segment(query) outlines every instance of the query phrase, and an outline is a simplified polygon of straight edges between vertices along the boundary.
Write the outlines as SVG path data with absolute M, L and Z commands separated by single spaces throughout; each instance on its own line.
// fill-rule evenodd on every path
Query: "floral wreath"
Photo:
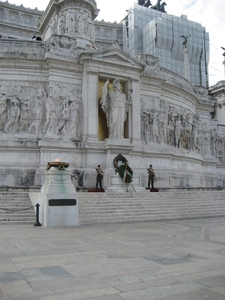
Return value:
M 132 182 L 133 170 L 129 167 L 128 162 L 128 160 L 121 154 L 120 154 L 116 156 L 113 161 L 113 164 L 115 168 L 115 172 L 118 173 L 119 173 L 120 178 L 127 184 L 131 183 Z M 123 164 L 119 166 L 118 164 L 120 160 Z

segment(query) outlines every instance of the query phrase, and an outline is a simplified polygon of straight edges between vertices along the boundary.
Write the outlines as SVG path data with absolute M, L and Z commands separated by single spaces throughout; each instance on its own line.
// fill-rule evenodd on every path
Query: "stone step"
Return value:
M 191 200 L 187 199 L 164 199 L 160 200 L 146 199 L 129 199 L 129 200 L 124 198 L 119 200 L 115 199 L 111 200 L 112 199 L 106 200 L 101 200 L 101 199 L 89 201 L 84 200 L 79 198 L 79 202 L 81 202 L 86 205 L 93 205 L 91 204 L 100 205 L 98 204 L 107 205 L 112 204 L 113 206 L 116 202 L 117 204 L 122 203 L 127 203 L 133 205 L 141 203 L 148 204 L 155 203 L 160 204 L 173 203 L 171 204 L 184 203 L 211 203 L 222 202 L 225 200 L 223 199 L 195 199 Z
M 220 199 L 225 197 L 225 194 L 204 194 L 200 195 L 194 194 L 184 194 L 174 195 L 172 194 L 168 195 L 165 193 L 163 193 L 159 194 L 159 192 L 157 196 L 145 195 L 131 195 L 133 196 L 127 195 L 107 195 L 107 194 L 95 196 L 94 197 L 89 195 L 82 195 L 78 194 L 79 199 L 91 199 L 89 200 L 96 199 L 121 199 L 126 198 L 133 199 L 131 198 L 137 199 L 135 198 L 152 199 L 180 199 L 182 196 L 182 199 L 186 199 L 201 198 L 205 197 L 206 198 Z
M 173 209 L 176 207 L 192 207 L 213 206 L 219 206 L 224 207 L 225 205 L 224 201 L 220 200 L 222 201 L 205 202 L 189 203 L 191 202 L 185 203 L 180 203 L 182 202 L 174 203 L 142 203 L 144 202 L 138 203 L 129 203 L 125 202 L 121 203 L 116 202 L 114 203 L 96 203 L 88 204 L 84 203 L 84 204 L 79 201 L 79 210 L 83 209 L 88 210 L 89 206 L 91 210 L 105 208 L 112 209 L 124 207 L 128 208 L 132 207 L 133 208 L 139 208 L 144 207 L 155 208 L 159 207 L 160 208 L 168 208 L 172 207 Z
M 118 215 L 149 215 L 157 213 L 160 214 L 174 214 L 174 215 L 178 214 L 187 215 L 191 213 L 193 214 L 197 213 L 214 212 L 218 212 L 218 209 L 213 208 L 207 208 L 203 207 L 205 208 L 199 208 L 199 210 L 188 209 L 182 210 L 164 210 L 166 211 L 158 210 L 148 210 L 144 209 L 136 210 L 130 209 L 110 210 L 91 211 L 80 212 L 79 216 L 80 215 L 84 216 L 101 215 L 109 216 Z
M 141 204 L 138 206 L 130 206 L 126 205 L 110 206 L 104 205 L 106 206 L 90 207 L 81 207 L 83 206 L 79 205 L 79 212 L 84 211 L 89 211 L 93 212 L 98 211 L 103 211 L 122 210 L 144 210 L 142 209 L 148 210 L 150 211 L 154 209 L 173 210 L 178 210 L 186 208 L 189 209 L 199 209 L 208 207 L 209 208 L 213 208 L 218 209 L 217 210 L 220 208 L 225 208 L 225 204 L 218 204 L 217 203 L 216 208 L 214 204 L 205 205 L 207 204 L 191 205 L 190 204 L 184 205 L 186 204 L 174 206 L 170 205 L 153 205 L 149 206 L 141 205 Z
M 181 191 L 175 191 L 152 193 L 141 192 L 139 193 L 102 193 L 91 195 L 88 193 L 78 193 L 79 205 L 79 224 L 92 224 L 130 222 L 140 222 L 160 220 L 165 220 L 193 218 L 205 217 L 224 216 L 225 214 L 225 191 Z
M 3 191 L 5 192 L 0 192 L 0 224 L 34 224 L 36 219 L 35 210 L 33 207 L 28 195 L 28 192 L 18 192 L 20 191 L 12 192 L 7 192 Z
M 5 224 L 14 225 L 12 224 L 17 225 L 23 225 L 25 224 L 34 226 L 33 225 L 35 224 L 36 220 L 30 219 L 27 218 L 26 220 L 22 220 L 18 218 L 19 219 L 0 219 L 0 223 L 1 225 Z

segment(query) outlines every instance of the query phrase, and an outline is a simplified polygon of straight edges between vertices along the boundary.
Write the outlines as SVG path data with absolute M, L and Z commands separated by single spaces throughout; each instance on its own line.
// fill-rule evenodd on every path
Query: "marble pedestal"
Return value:
M 59 170 L 53 167 L 49 170 L 45 172 L 45 182 L 41 188 L 40 199 L 40 220 L 43 226 L 47 227 L 50 226 L 56 227 L 69 226 L 74 226 L 78 225 L 78 199 L 76 194 L 76 190 L 74 186 L 71 181 L 71 172 L 67 170 Z

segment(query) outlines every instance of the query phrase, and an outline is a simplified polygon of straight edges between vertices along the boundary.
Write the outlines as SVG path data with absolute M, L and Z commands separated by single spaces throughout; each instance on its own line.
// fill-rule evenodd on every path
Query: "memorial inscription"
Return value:
M 75 199 L 50 199 L 49 202 L 49 206 L 76 206 L 77 204 L 77 200 Z

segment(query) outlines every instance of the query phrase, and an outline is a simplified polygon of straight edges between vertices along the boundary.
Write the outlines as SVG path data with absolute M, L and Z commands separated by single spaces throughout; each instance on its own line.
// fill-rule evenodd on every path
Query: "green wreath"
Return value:
M 120 154 L 114 159 L 113 163 L 115 168 L 116 173 L 119 173 L 120 178 L 127 184 L 131 183 L 132 182 L 133 170 L 129 167 L 127 159 Z M 118 163 L 120 161 L 122 161 L 123 164 L 119 166 Z

